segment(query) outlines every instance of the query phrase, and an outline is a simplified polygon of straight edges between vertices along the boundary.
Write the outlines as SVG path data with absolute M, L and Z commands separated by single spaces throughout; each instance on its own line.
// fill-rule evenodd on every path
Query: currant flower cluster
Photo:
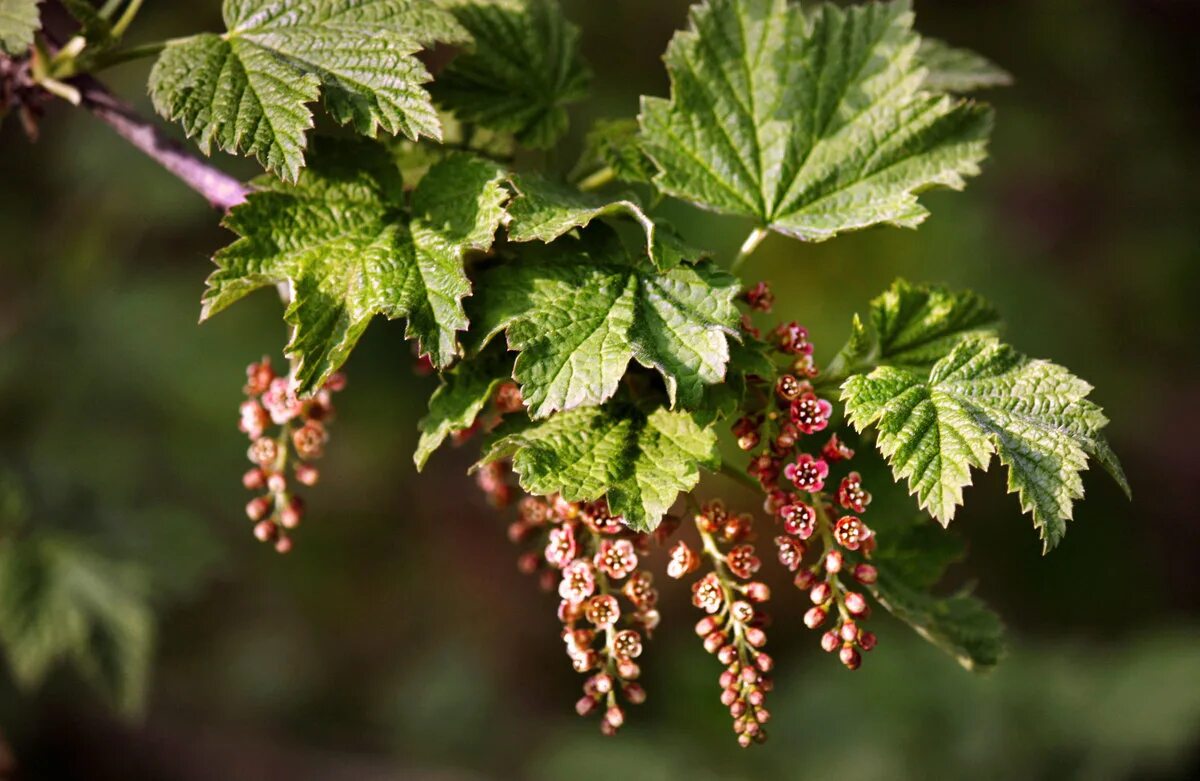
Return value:
M 744 747 L 766 740 L 765 726 L 771 715 L 764 705 L 765 696 L 772 689 L 772 679 L 767 675 L 773 668 L 773 659 L 762 650 L 767 640 L 765 628 L 770 619 L 759 607 L 770 599 L 770 589 L 764 582 L 750 580 L 762 564 L 749 540 L 753 537 L 752 517 L 747 514 L 730 514 L 719 500 L 701 506 L 693 519 L 702 543 L 701 554 L 696 552 L 681 539 L 670 550 L 668 575 L 679 580 L 700 568 L 702 556 L 712 568 L 692 584 L 692 603 L 707 614 L 694 627 L 708 653 L 715 654 L 724 668 L 719 678 L 722 704 L 728 707 L 739 744 Z
M 620 516 L 612 516 L 604 499 L 588 503 L 569 502 L 557 495 L 544 498 L 526 496 L 518 502 L 516 519 L 508 528 L 510 540 L 527 547 L 517 560 L 520 571 L 539 576 L 543 589 L 556 589 L 560 600 L 557 611 L 566 652 L 576 672 L 589 674 L 583 685 L 583 695 L 575 705 L 580 716 L 602 712 L 600 728 L 604 734 L 613 735 L 625 722 L 625 710 L 620 703 L 641 704 L 647 696 L 639 682 L 640 668 L 636 660 L 642 654 L 644 642 L 661 620 L 656 608 L 658 597 L 651 573 L 638 567 L 649 551 L 650 536 L 628 531 Z
M 821 647 L 828 652 L 838 652 L 840 661 L 851 671 L 861 666 L 863 652 L 874 648 L 877 636 L 859 626 L 870 615 L 870 607 L 859 585 L 868 586 L 876 581 L 877 571 L 868 561 L 875 546 L 874 534 L 861 518 L 871 500 L 858 473 L 850 470 L 840 479 L 835 492 L 829 488 L 832 467 L 850 461 L 855 453 L 834 434 L 818 446 L 815 437 L 827 428 L 833 409 L 829 401 L 818 396 L 811 381 L 819 375 L 807 331 L 794 321 L 778 326 L 772 334 L 773 350 L 790 360 L 786 371 L 777 378 L 771 395 L 757 412 L 740 418 L 732 428 L 740 448 L 752 453 L 748 471 L 766 493 L 764 508 L 783 528 L 774 541 L 779 562 L 794 574 L 794 585 L 807 593 L 813 605 L 804 615 L 804 624 L 815 631 L 824 627 L 835 612 L 834 624 L 821 635 Z M 745 294 L 750 307 L 769 312 L 771 295 L 762 283 Z
M 310 462 L 321 457 L 328 440 L 327 426 L 334 416 L 332 395 L 345 387 L 345 375 L 335 374 L 309 399 L 298 398 L 288 377 L 275 375 L 269 358 L 247 366 L 247 382 L 243 389 L 247 399 L 241 402 L 239 428 L 251 441 L 246 457 L 255 465 L 243 475 L 243 485 L 250 491 L 263 491 L 248 502 L 245 513 L 255 524 L 253 532 L 258 541 L 273 543 L 275 550 L 281 554 L 289 552 L 293 545 L 290 532 L 298 527 L 304 514 L 304 501 L 292 491 L 287 473 L 290 461 L 293 481 L 305 486 L 313 486 L 319 481 L 319 471 Z

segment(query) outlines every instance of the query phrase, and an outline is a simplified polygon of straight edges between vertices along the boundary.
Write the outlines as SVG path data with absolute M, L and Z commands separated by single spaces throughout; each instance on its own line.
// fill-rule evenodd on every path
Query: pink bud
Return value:
M 806 612 L 803 618 L 805 625 L 810 629 L 815 629 L 825 621 L 827 614 L 825 610 L 819 607 L 813 607 Z
M 855 592 L 847 592 L 845 595 L 845 605 L 847 610 L 852 614 L 857 616 L 862 615 L 867 611 L 867 602 L 862 594 Z
M 826 632 L 822 635 L 820 643 L 823 650 L 830 653 L 834 651 L 839 647 L 840 643 L 839 637 L 837 632 L 831 630 Z
M 258 490 L 264 487 L 265 483 L 265 474 L 262 469 L 256 467 L 249 470 L 244 474 L 242 479 L 243 485 L 247 490 Z
M 877 569 L 872 565 L 864 563 L 857 564 L 853 571 L 853 576 L 861 583 L 868 585 L 875 583 L 878 577 Z
M 861 664 L 861 655 L 853 648 L 849 646 L 844 646 L 839 653 L 839 659 L 849 670 L 856 670 Z

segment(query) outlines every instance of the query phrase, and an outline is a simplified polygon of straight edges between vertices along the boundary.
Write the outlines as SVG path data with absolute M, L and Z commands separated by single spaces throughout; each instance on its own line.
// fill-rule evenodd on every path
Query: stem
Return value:
M 167 41 L 160 41 L 116 50 L 98 55 L 90 61 L 88 69 L 92 72 L 98 71 L 131 61 L 157 55 L 166 47 Z
M 762 487 L 760 483 L 738 469 L 723 462 L 720 467 L 720 474 L 733 480 L 743 486 L 753 491 L 761 491 Z
M 247 185 L 193 155 L 181 144 L 168 136 L 155 124 L 138 115 L 132 108 L 114 95 L 100 82 L 89 76 L 83 76 L 73 81 L 81 96 L 81 106 L 108 125 L 122 137 L 206 199 L 215 208 L 225 212 L 243 202 L 250 189 Z
M 120 39 L 133 21 L 141 7 L 143 0 L 132 0 L 123 13 L 113 25 L 112 30 L 112 35 L 116 38 Z
M 606 167 L 588 176 L 579 182 L 578 188 L 583 191 L 591 191 L 601 188 L 615 179 L 615 171 L 610 167 Z
M 733 261 L 729 270 L 736 274 L 739 270 L 743 262 L 753 253 L 768 234 L 768 230 L 760 227 L 754 229 L 747 237 Z

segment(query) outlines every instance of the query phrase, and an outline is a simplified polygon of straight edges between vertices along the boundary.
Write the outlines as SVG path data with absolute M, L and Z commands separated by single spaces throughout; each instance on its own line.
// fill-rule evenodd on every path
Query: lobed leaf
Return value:
M 936 185 L 961 190 L 966 176 L 977 174 L 991 125 L 991 110 L 969 102 L 921 90 L 925 74 L 916 55 L 920 40 L 913 31 L 909 0 L 841 8 L 825 3 L 808 13 L 784 0 L 707 0 L 692 8 L 690 28 L 674 36 L 664 57 L 671 77 L 671 99 L 643 97 L 640 119 L 644 148 L 660 170 L 654 181 L 662 191 L 714 211 L 752 217 L 763 226 L 803 240 L 825 240 L 843 231 L 883 224 L 912 227 L 924 220 L 928 212 L 916 201 L 918 192 Z
M 232 210 L 224 223 L 242 237 L 216 255 L 217 270 L 209 278 L 201 316 L 204 320 L 258 287 L 288 282 L 293 296 L 284 318 L 294 328 L 286 352 L 296 359 L 294 374 L 302 394 L 315 390 L 344 362 L 374 314 L 408 318 L 406 336 L 418 339 L 419 349 L 439 367 L 447 366 L 459 352 L 456 333 L 468 327 L 462 301 L 471 288 L 462 264 L 467 251 L 488 249 L 504 213 L 504 172 L 493 163 L 467 154 L 453 154 L 433 166 L 408 199 L 396 164 L 382 148 L 370 142 L 326 142 L 313 154 L 312 165 L 294 186 L 266 177 L 246 203 Z
M 493 130 L 513 133 L 521 144 L 536 148 L 550 148 L 568 129 L 567 105 L 586 96 L 590 73 L 578 52 L 579 29 L 565 20 L 555 0 L 469 0 L 449 5 L 456 19 L 471 34 L 474 44 L 470 52 L 458 56 L 439 76 L 432 90 L 439 103 L 463 121 Z
M 938 286 L 915 286 L 899 278 L 889 289 L 872 301 L 865 322 L 856 315 L 853 322 L 851 337 L 828 367 L 827 375 L 842 377 L 881 365 L 925 371 L 947 354 L 958 341 L 969 336 L 994 334 L 999 327 L 999 314 L 984 298 L 970 291 L 954 291 Z
M 682 491 L 690 491 L 699 482 L 699 466 L 715 469 L 719 464 L 716 433 L 698 423 L 690 413 L 657 407 L 647 409 L 622 399 L 607 404 L 562 411 L 497 440 L 484 455 L 480 464 L 510 457 L 523 490 L 537 495 L 559 493 L 570 501 L 592 501 L 606 495 L 611 513 L 622 515 L 625 524 L 636 531 L 652 531 Z
M 860 431 L 873 424 L 878 428 L 878 447 L 890 464 L 897 480 L 906 479 L 911 493 L 942 523 L 949 523 L 962 499 L 962 488 L 971 484 L 971 467 L 986 469 L 994 453 L 1009 469 L 1008 490 L 1018 493 L 1023 511 L 1031 514 L 1047 551 L 1062 539 L 1073 511 L 1073 502 L 1083 496 L 1081 472 L 1087 468 L 1089 455 L 1099 460 L 1127 492 L 1128 484 L 1100 431 L 1108 422 L 1099 407 L 1086 399 L 1092 387 L 1056 364 L 1026 358 L 991 336 L 976 335 L 962 339 L 927 372 L 884 365 L 848 379 L 841 388 L 850 421 Z
M 430 98 L 423 86 L 431 77 L 414 54 L 433 41 L 463 41 L 467 36 L 451 15 L 432 0 L 224 0 L 223 13 L 228 32 L 221 34 L 204 33 L 169 43 L 150 74 L 150 91 L 156 108 L 166 119 L 177 120 L 207 155 L 214 146 L 234 154 L 254 155 L 266 168 L 293 182 L 304 164 L 305 133 L 313 125 L 309 105 L 322 93 L 327 112 L 339 123 L 352 125 L 357 132 L 373 137 L 378 129 L 415 140 L 421 135 L 441 140 L 441 127 Z
M 630 255 L 610 228 L 593 225 L 579 239 L 563 237 L 548 247 L 527 247 L 513 263 L 496 266 L 480 276 L 477 294 L 469 301 L 475 350 L 504 330 L 509 348 L 519 352 L 513 372 L 531 415 L 541 418 L 555 411 L 604 402 L 614 394 L 631 358 L 663 375 L 671 402 L 689 406 L 699 401 L 706 387 L 723 381 L 729 353 L 727 337 L 735 334 L 739 316 L 733 301 L 739 290 L 738 280 L 708 262 L 658 272 L 644 259 Z
M 98 556 L 65 537 L 38 537 L 0 543 L 0 639 L 16 682 L 24 689 L 36 689 L 56 665 L 69 661 L 120 708 L 127 711 L 138 711 L 144 699 L 153 638 L 153 617 L 145 596 L 142 574 L 133 568 Z
M 34 34 L 40 26 L 38 7 L 39 0 L 0 0 L 0 51 L 15 56 L 22 54 L 32 46 L 34 39 Z

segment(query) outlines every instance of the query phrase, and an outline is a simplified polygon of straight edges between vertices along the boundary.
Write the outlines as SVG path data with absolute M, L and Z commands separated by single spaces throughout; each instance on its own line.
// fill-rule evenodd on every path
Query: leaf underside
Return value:
M 841 8 L 825 3 L 808 12 L 785 0 L 709 0 L 692 8 L 690 29 L 676 34 L 664 56 L 671 78 L 671 100 L 644 96 L 640 120 L 645 150 L 660 169 L 654 181 L 662 191 L 714 211 L 751 217 L 764 226 L 803 240 L 824 240 L 840 232 L 881 224 L 914 227 L 928 214 L 916 194 L 934 185 L 962 189 L 965 177 L 978 173 L 992 119 L 989 108 L 921 90 L 925 74 L 916 56 L 920 38 L 911 30 L 912 18 L 908 0 Z

